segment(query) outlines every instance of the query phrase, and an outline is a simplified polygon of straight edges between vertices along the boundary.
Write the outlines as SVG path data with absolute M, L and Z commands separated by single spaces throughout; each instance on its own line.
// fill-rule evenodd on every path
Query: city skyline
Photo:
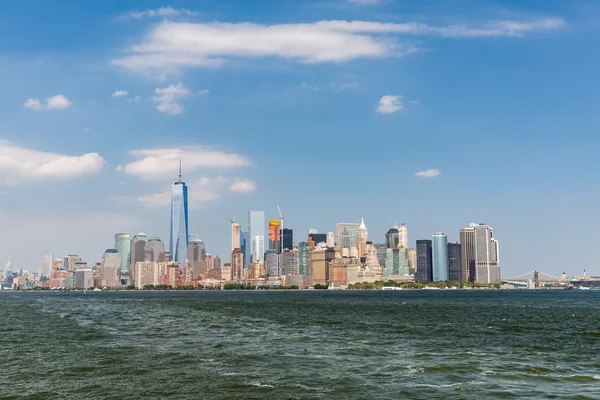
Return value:
M 502 273 L 508 276 L 535 269 L 559 274 L 600 274 L 600 268 L 588 254 L 569 251 L 576 246 L 593 246 L 593 225 L 580 222 L 596 214 L 595 153 L 596 101 L 592 94 L 600 79 L 593 68 L 597 55 L 590 51 L 599 32 L 591 18 L 597 6 L 588 2 L 450 2 L 373 1 L 363 4 L 346 0 L 264 1 L 253 6 L 234 0 L 198 3 L 193 1 L 96 3 L 76 8 L 70 3 L 29 0 L 22 4 L 2 3 L 0 32 L 11 41 L 0 45 L 0 74 L 6 94 L 0 100 L 0 224 L 0 261 L 12 256 L 13 264 L 36 269 L 46 251 L 56 256 L 77 252 L 87 260 L 100 261 L 104 250 L 114 247 L 114 233 L 158 235 L 169 247 L 169 204 L 178 161 L 182 157 L 189 194 L 189 231 L 199 235 L 211 252 L 229 260 L 231 217 L 236 214 L 244 232 L 248 210 L 265 210 L 265 221 L 278 219 L 277 204 L 285 211 L 285 226 L 302 235 L 311 227 L 327 233 L 339 222 L 367 222 L 370 238 L 379 243 L 396 220 L 410 227 L 409 247 L 439 231 L 447 234 L 449 242 L 459 241 L 458 229 L 472 222 L 490 224 L 501 241 Z M 534 226 L 545 235 L 530 236 L 521 226 Z M 201 48 L 188 49 L 183 43 L 200 43 Z M 562 243 L 558 255 L 551 243 Z M 269 247 L 265 231 L 263 246 Z

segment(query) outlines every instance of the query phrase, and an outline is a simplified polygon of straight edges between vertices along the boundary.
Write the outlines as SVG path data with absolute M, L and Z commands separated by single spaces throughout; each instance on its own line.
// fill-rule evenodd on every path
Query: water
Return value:
M 462 291 L 320 292 L 32 293 L 0 293 L 0 399 L 80 399 L 205 398 L 215 399 L 248 398 L 309 399 L 314 398 L 367 399 L 600 398 L 600 292 L 592 291 Z

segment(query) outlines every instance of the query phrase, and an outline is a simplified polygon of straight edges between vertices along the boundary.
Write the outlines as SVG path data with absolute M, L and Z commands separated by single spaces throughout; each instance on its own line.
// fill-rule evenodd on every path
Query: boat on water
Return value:
M 425 290 L 440 290 L 440 288 L 438 287 L 434 287 L 426 286 L 422 289 Z
M 389 286 L 385 286 L 381 288 L 383 289 L 381 290 L 401 290 L 403 289 L 399 287 Z
M 583 286 L 580 286 L 579 285 L 578 290 L 590 290 L 590 288 L 588 287 Z

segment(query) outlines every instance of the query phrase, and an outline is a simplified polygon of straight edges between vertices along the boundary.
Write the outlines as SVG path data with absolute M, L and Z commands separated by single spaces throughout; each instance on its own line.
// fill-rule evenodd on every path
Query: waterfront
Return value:
M 0 293 L 0 356 L 4 370 L 0 377 L 0 398 L 193 398 L 475 398 L 597 398 L 600 379 L 600 291 L 435 291 L 343 292 L 314 291 L 310 292 L 234 292 Z

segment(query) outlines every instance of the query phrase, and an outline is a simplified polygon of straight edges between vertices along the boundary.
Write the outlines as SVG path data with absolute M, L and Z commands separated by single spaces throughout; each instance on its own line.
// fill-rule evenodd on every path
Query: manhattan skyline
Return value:
M 582 223 L 596 216 L 595 154 L 596 100 L 591 96 L 600 80 L 593 72 L 597 55 L 590 51 L 599 35 L 597 24 L 588 17 L 600 9 L 591 2 L 468 2 L 434 2 L 328 0 L 324 1 L 263 1 L 253 7 L 238 1 L 185 1 L 106 4 L 91 4 L 84 9 L 60 2 L 25 1 L 28 7 L 4 2 L 0 7 L 0 32 L 12 41 L 0 44 L 0 79 L 5 90 L 0 109 L 0 262 L 36 269 L 46 251 L 61 256 L 75 252 L 90 262 L 100 261 L 105 249 L 113 248 L 115 232 L 145 232 L 169 244 L 171 186 L 181 157 L 189 193 L 189 233 L 197 234 L 210 253 L 228 260 L 231 249 L 231 220 L 236 214 L 244 232 L 249 210 L 264 211 L 264 221 L 279 219 L 277 204 L 285 214 L 285 225 L 303 239 L 312 227 L 325 234 L 341 222 L 358 223 L 363 216 L 372 241 L 381 244 L 393 223 L 405 223 L 410 231 L 408 247 L 441 231 L 450 243 L 459 241 L 459 230 L 472 222 L 489 224 L 501 242 L 503 277 L 536 269 L 555 274 L 600 274 L 600 268 L 590 253 L 574 251 L 575 246 L 592 246 L 594 224 Z M 203 51 L 187 52 L 180 44 L 200 32 Z M 175 33 L 172 53 L 163 52 L 165 28 Z M 283 23 L 294 32 L 280 47 L 276 40 Z M 242 39 L 252 33 L 257 39 L 254 48 Z M 374 24 L 352 25 L 334 21 L 362 21 Z

